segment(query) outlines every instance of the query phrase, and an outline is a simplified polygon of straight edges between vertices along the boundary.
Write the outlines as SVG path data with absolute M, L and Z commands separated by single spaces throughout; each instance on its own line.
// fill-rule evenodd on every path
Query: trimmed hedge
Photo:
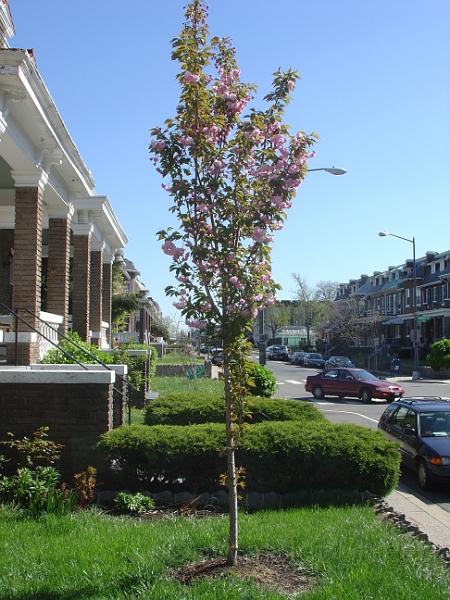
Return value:
M 206 423 L 225 423 L 225 399 L 215 394 L 196 392 L 183 392 L 166 394 L 150 402 L 146 408 L 145 425 L 188 425 Z M 252 424 L 264 421 L 283 421 L 322 422 L 326 421 L 325 417 L 313 404 L 293 400 L 275 399 L 256 397 L 248 397 L 248 408 L 252 413 L 252 417 L 245 420 Z
M 258 423 L 244 430 L 237 456 L 236 464 L 246 469 L 245 491 L 272 492 L 281 494 L 323 490 L 368 490 L 375 494 L 383 496 L 391 492 L 398 483 L 400 464 L 398 446 L 388 441 L 381 432 L 351 424 L 334 425 L 324 420 L 320 423 L 299 423 L 294 421 Z M 146 489 L 153 492 L 169 489 L 174 492 L 184 490 L 193 493 L 212 492 L 217 489 L 219 475 L 226 472 L 226 460 L 222 450 L 225 445 L 225 425 L 218 422 L 186 426 L 156 425 L 151 427 L 139 425 L 118 428 L 103 434 L 97 446 L 111 459 L 122 476 L 121 484 L 136 489 Z

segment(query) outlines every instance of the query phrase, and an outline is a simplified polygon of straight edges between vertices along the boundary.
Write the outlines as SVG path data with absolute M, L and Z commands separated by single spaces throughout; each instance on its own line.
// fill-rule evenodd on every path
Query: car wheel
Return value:
M 322 387 L 318 385 L 317 385 L 313 387 L 312 392 L 315 399 L 319 399 L 319 400 L 324 398 L 324 393 Z
M 418 464 L 418 479 L 419 485 L 422 490 L 426 490 L 430 489 L 431 485 L 430 477 L 428 471 L 425 461 L 421 459 Z
M 361 398 L 364 403 L 368 403 L 370 402 L 372 398 L 372 394 L 369 388 L 364 388 L 361 393 Z

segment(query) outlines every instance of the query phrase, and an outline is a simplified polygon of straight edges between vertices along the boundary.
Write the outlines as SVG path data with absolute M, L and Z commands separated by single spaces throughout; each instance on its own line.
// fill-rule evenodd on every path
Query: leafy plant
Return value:
M 249 363 L 247 370 L 249 377 L 247 381 L 247 388 L 250 394 L 255 396 L 266 397 L 268 398 L 274 395 L 278 385 L 276 378 L 270 370 L 266 367 L 257 363 Z
M 4 502 L 13 502 L 25 507 L 35 518 L 44 512 L 55 513 L 61 515 L 71 513 L 77 501 L 77 494 L 62 484 L 60 489 L 56 489 L 61 474 L 52 466 L 39 466 L 33 469 L 27 467 L 18 469 L 16 475 L 0 478 L 0 499 Z
M 96 481 L 97 470 L 92 466 L 88 466 L 86 471 L 74 475 L 76 492 L 77 492 L 78 504 L 79 507 L 83 508 L 92 500 L 95 487 Z
M 42 360 L 43 364 L 73 364 L 77 361 L 83 364 L 97 364 L 95 358 L 106 364 L 114 363 L 112 354 L 103 352 L 96 346 L 88 344 L 82 340 L 78 333 L 74 332 L 69 332 L 68 336 L 69 340 L 63 339 L 59 345 L 59 349 L 53 349 L 48 351 Z M 77 344 L 71 343 L 71 340 Z M 64 353 L 65 351 L 69 356 Z
M 432 346 L 431 351 L 427 358 L 427 362 L 433 369 L 437 371 L 441 368 L 450 368 L 450 339 L 443 339 L 445 340 L 436 341 Z
M 73 510 L 78 501 L 79 495 L 76 491 L 70 490 L 64 482 L 58 488 L 60 473 L 53 465 L 58 459 L 63 446 L 47 439 L 48 427 L 41 427 L 34 434 L 33 438 L 24 437 L 16 440 L 13 433 L 8 433 L 10 439 L 1 443 L 9 447 L 16 455 L 15 459 L 16 471 L 13 475 L 0 475 L 0 502 L 14 503 L 24 508 L 32 515 L 36 517 L 45 512 L 60 515 L 68 514 Z M 0 467 L 7 461 L 3 459 L 0 463 Z
M 117 509 L 121 512 L 127 512 L 136 513 L 140 514 L 148 511 L 154 508 L 154 503 L 151 497 L 144 495 L 140 493 L 133 494 L 122 492 L 118 494 L 115 502 Z
M 14 439 L 14 434 L 8 431 L 9 440 L 0 442 L 18 453 L 17 463 L 19 467 L 28 466 L 34 466 L 40 464 L 54 464 L 59 458 L 63 445 L 47 440 L 48 435 L 46 432 L 50 429 L 47 427 L 41 427 L 33 433 L 34 438 L 30 439 L 26 436 L 19 440 Z

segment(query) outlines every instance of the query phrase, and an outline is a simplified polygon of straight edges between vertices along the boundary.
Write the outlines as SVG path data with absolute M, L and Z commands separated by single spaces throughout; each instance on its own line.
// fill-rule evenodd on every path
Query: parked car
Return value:
M 289 360 L 289 353 L 288 348 L 284 345 L 273 345 L 267 355 L 270 360 L 282 360 L 286 361 Z
M 223 364 L 223 352 L 221 351 L 217 351 L 213 353 L 211 357 L 211 363 L 214 365 L 218 366 L 222 366 Z
M 325 395 L 337 396 L 341 399 L 345 397 L 353 397 L 361 399 L 364 402 L 369 402 L 374 398 L 392 401 L 403 396 L 404 391 L 399 385 L 377 377 L 364 369 L 350 368 L 336 368 L 313 375 L 307 377 L 305 388 L 307 392 L 311 392 L 316 399 L 322 399 Z
M 416 397 L 400 399 L 389 405 L 381 416 L 378 425 L 379 429 L 383 431 L 389 440 L 401 443 L 400 449 L 403 464 L 417 473 L 420 487 L 425 490 L 430 488 L 436 482 L 450 482 L 450 401 L 439 398 Z
M 304 357 L 305 357 L 307 353 L 305 352 L 295 352 L 291 354 L 290 360 L 291 364 L 298 365 L 303 365 L 304 363 Z
M 355 366 L 350 360 L 348 357 L 342 356 L 331 356 L 326 360 L 325 364 L 325 368 L 328 369 L 339 367 L 341 367 L 354 368 Z
M 303 363 L 305 367 L 315 367 L 321 369 L 325 368 L 325 361 L 320 353 L 306 353 Z

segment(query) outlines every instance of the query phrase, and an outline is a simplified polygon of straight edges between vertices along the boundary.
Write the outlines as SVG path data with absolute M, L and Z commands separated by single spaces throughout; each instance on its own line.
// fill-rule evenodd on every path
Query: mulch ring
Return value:
M 192 584 L 204 579 L 224 578 L 232 574 L 242 578 L 251 579 L 259 588 L 294 598 L 311 590 L 320 583 L 318 577 L 314 576 L 284 555 L 276 555 L 268 553 L 263 553 L 253 556 L 238 556 L 235 565 L 231 567 L 226 565 L 226 560 L 222 558 L 207 559 L 193 564 L 186 565 L 170 572 L 169 576 L 184 584 Z

